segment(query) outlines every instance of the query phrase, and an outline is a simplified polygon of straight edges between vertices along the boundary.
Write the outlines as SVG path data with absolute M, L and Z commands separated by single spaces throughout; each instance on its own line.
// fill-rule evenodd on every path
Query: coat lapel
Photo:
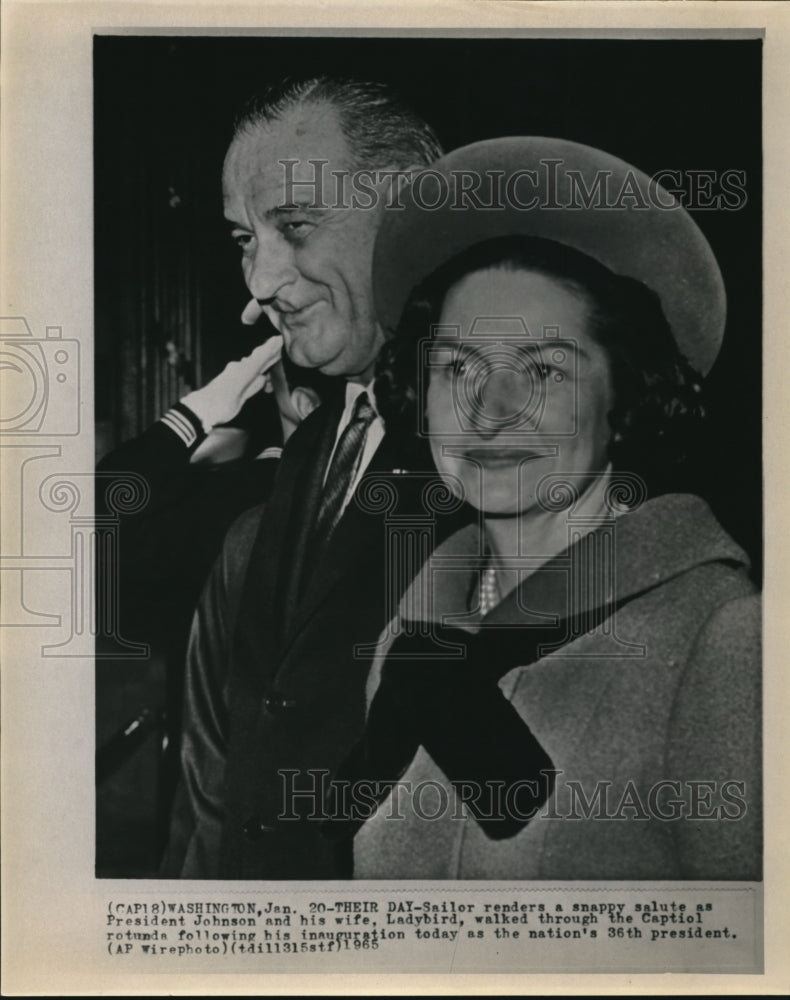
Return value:
M 694 495 L 663 495 L 649 500 L 637 509 L 610 520 L 586 534 L 535 570 L 486 617 L 485 624 L 540 628 L 562 620 L 574 620 L 584 632 L 588 628 L 583 616 L 589 615 L 590 628 L 600 617 L 600 612 L 615 607 L 696 566 L 710 562 L 727 562 L 736 566 L 748 566 L 745 554 L 718 524 L 704 501 Z M 480 535 L 483 527 L 470 525 L 442 543 L 400 601 L 400 615 L 405 619 L 477 626 L 478 617 L 460 610 L 476 579 L 486 562 Z

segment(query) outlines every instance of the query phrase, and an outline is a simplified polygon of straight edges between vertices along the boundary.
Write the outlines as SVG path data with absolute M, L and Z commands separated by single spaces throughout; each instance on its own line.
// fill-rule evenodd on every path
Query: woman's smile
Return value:
M 466 447 L 462 451 L 462 457 L 477 463 L 487 468 L 508 468 L 517 466 L 524 462 L 544 457 L 545 453 L 536 452 L 517 446 L 481 446 Z

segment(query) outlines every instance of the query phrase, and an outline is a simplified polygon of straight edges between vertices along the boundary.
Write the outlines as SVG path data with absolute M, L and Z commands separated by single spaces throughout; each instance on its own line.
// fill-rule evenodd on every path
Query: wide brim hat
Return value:
M 394 333 L 411 290 L 440 265 L 467 247 L 495 237 L 518 234 L 552 240 L 587 254 L 616 273 L 638 279 L 657 293 L 679 348 L 693 366 L 704 375 L 711 369 L 721 344 L 726 316 L 726 297 L 720 269 L 705 236 L 677 198 L 641 170 L 599 149 L 567 140 L 544 137 L 508 137 L 479 142 L 456 149 L 413 177 L 410 184 L 390 197 L 376 241 L 373 267 L 375 300 L 379 321 L 387 333 Z

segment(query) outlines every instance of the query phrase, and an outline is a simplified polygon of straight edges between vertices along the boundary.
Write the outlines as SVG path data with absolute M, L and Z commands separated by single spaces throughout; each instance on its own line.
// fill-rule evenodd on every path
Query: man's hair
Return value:
M 412 449 L 416 460 L 425 460 L 426 441 L 420 439 L 418 407 L 426 401 L 418 397 L 419 342 L 430 337 L 441 316 L 443 302 L 449 290 L 465 276 L 489 268 L 535 271 L 553 279 L 588 302 L 588 331 L 606 353 L 613 381 L 614 406 L 608 417 L 612 434 L 608 451 L 614 470 L 634 472 L 644 479 L 649 495 L 679 491 L 698 492 L 695 473 L 702 432 L 702 380 L 678 349 L 657 294 L 636 279 L 619 275 L 577 250 L 550 240 L 514 235 L 485 240 L 450 258 L 413 290 L 406 305 L 395 337 L 384 345 L 377 361 L 375 389 L 378 407 L 389 432 L 402 439 L 404 447 Z
M 381 83 L 323 76 L 306 79 L 286 79 L 270 86 L 247 102 L 234 123 L 234 137 L 281 120 L 285 114 L 297 107 L 327 104 L 336 111 L 345 138 L 356 159 L 357 168 L 407 167 L 411 165 L 428 165 L 440 157 L 444 152 L 433 129 L 411 110 L 389 86 Z

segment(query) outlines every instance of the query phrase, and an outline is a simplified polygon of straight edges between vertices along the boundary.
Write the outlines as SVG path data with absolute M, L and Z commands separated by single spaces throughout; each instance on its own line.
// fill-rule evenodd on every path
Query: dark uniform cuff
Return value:
M 199 418 L 187 406 L 179 402 L 165 413 L 160 422 L 180 438 L 186 447 L 192 450 L 205 439 L 207 435 Z

